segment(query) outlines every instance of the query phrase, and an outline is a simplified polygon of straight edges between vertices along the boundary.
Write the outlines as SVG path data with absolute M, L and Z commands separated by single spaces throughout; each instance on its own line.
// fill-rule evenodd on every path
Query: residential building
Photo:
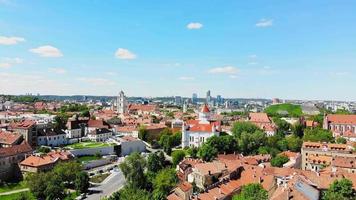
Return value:
M 88 136 L 88 138 L 92 141 L 99 142 L 103 142 L 107 140 L 113 135 L 112 131 L 106 128 L 97 128 L 89 132 L 87 136 Z
M 183 182 L 179 184 L 178 187 L 175 188 L 173 193 L 171 193 L 168 197 L 167 195 L 167 200 L 190 200 L 193 194 L 193 186 L 188 182 Z
M 18 163 L 25 159 L 26 154 L 31 154 L 33 151 L 31 147 L 27 142 L 24 142 L 19 145 L 15 145 L 10 147 L 4 148 L 0 148 L 0 179 L 3 180 L 8 180 L 14 177 L 19 177 L 20 175 L 18 165 Z
M 38 130 L 37 131 L 37 145 L 41 145 L 53 147 L 58 147 L 67 144 L 66 134 L 65 132 L 61 130 L 47 129 L 40 129 Z
M 23 137 L 25 141 L 29 144 L 33 146 L 36 145 L 36 122 L 31 120 L 22 120 L 24 121 L 10 123 L 9 128 L 9 130 L 20 133 Z
M 333 158 L 338 157 L 352 158 L 356 158 L 356 153 L 353 152 L 354 148 L 353 147 L 346 144 L 318 143 L 320 142 L 304 142 L 301 150 L 302 158 L 302 170 L 306 170 L 317 171 L 317 172 L 326 167 L 331 165 Z
M 88 121 L 88 119 L 68 119 L 66 126 L 67 127 L 66 131 L 65 129 L 66 137 L 70 139 L 75 138 L 80 138 L 84 136 L 85 136 L 85 132 Z
M 58 162 L 63 162 L 68 161 L 74 158 L 74 156 L 68 151 L 52 151 L 45 155 L 31 155 L 29 156 L 19 164 L 22 172 L 29 172 L 33 173 L 44 172 L 51 170 Z
M 215 135 L 215 136 L 219 136 L 220 130 L 221 132 L 220 122 L 216 121 L 211 121 L 211 114 L 209 109 L 207 105 L 205 104 L 199 113 L 199 117 L 198 120 L 189 120 L 185 123 L 183 124 L 182 129 L 182 148 L 189 147 L 198 147 L 202 145 L 209 138 Z
M 276 132 L 276 127 L 272 121 L 268 116 L 266 113 L 249 113 L 249 121 L 254 124 L 260 128 L 265 132 L 267 136 L 273 136 Z
M 4 131 L 0 130 L 0 148 L 4 148 L 13 146 L 19 144 L 23 141 L 23 137 L 22 135 L 18 133 L 14 133 L 6 131 Z

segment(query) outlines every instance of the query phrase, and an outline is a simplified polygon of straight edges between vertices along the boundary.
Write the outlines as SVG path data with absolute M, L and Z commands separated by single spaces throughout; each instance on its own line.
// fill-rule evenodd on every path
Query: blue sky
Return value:
M 122 89 L 130 96 L 168 96 L 175 95 L 190 96 L 194 91 L 202 97 L 209 88 L 214 96 L 220 94 L 226 97 L 236 97 L 306 99 L 356 100 L 356 25 L 356 1 L 282 1 L 193 0 L 168 1 L 164 0 L 118 0 L 114 1 L 88 0 L 53 0 L 49 1 L 9 0 L 0 0 L 0 93 L 15 94 L 32 93 L 70 95 L 76 94 L 115 95 Z

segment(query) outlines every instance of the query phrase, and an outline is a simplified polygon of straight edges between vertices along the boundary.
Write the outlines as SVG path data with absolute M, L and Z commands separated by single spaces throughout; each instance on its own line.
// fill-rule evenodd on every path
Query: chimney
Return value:
M 211 171 L 209 169 L 208 174 L 211 175 Z

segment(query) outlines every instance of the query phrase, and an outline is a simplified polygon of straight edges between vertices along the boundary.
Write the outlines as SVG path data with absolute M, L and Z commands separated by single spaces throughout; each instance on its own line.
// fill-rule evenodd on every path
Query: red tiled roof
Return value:
M 8 132 L 2 131 L 0 129 L 0 143 L 5 144 L 11 145 L 13 144 L 21 138 L 22 136 L 21 134 Z
M 23 143 L 19 145 L 15 145 L 11 147 L 4 148 L 0 148 L 0 157 L 6 157 L 16 155 L 18 154 L 29 153 L 33 151 L 31 147 L 28 143 L 24 142 Z
M 155 105 L 153 105 L 149 104 L 151 105 L 135 104 L 129 104 L 128 106 L 128 110 L 139 110 L 148 112 L 152 112 L 156 110 L 157 110 L 157 106 Z
M 195 125 L 189 128 L 189 131 L 198 132 L 212 132 L 213 124 L 198 124 L 196 125 Z
M 46 155 L 40 156 L 36 156 L 32 155 L 28 157 L 19 164 L 33 167 L 38 167 L 55 163 L 56 162 L 59 160 L 66 161 L 64 160 L 68 160 L 72 158 L 71 154 L 68 152 L 51 152 Z
M 88 127 L 103 128 L 109 128 L 109 126 L 105 121 L 101 120 L 89 120 L 88 123 Z
M 269 118 L 266 113 L 249 113 L 249 118 L 251 122 L 264 123 L 269 123 L 271 122 Z
M 185 181 L 183 182 L 177 186 L 184 192 L 186 192 L 190 190 L 190 188 L 191 190 L 193 186 L 188 182 Z
M 10 126 L 13 129 L 27 129 L 35 125 L 36 123 L 35 121 L 29 120 L 25 120 L 20 122 L 11 123 Z
M 204 105 L 201 110 L 201 112 L 205 113 L 209 113 L 210 111 L 207 105 L 208 104 L 204 104 Z
M 330 114 L 326 116 L 328 117 L 327 118 L 328 122 L 339 124 L 356 124 L 356 115 L 351 115 L 335 114 Z

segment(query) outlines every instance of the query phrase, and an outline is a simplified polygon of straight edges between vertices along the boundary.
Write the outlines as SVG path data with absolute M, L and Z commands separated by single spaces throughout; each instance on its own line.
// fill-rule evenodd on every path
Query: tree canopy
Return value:
M 135 153 L 130 154 L 119 166 L 125 177 L 127 181 L 129 186 L 135 188 L 145 188 L 146 181 L 144 172 L 145 170 L 146 165 L 146 161 L 144 157 L 142 157 L 139 153 L 135 152 Z
M 233 200 L 267 200 L 268 198 L 268 194 L 266 190 L 264 190 L 260 184 L 252 183 L 253 184 L 248 184 L 242 187 L 241 193 L 237 195 L 233 196 Z
M 286 156 L 282 155 L 277 155 L 277 156 L 271 159 L 271 165 L 275 167 L 282 167 L 283 165 L 284 164 L 288 162 L 289 160 L 290 159 Z
M 340 180 L 335 180 L 330 186 L 329 188 L 324 194 L 322 199 L 325 200 L 336 200 L 334 199 L 343 200 L 354 200 L 356 199 L 356 195 L 354 190 L 353 189 L 353 182 L 349 180 L 344 178 Z
M 250 122 L 235 122 L 232 128 L 232 132 L 235 137 L 239 138 L 241 136 L 242 132 L 253 133 L 258 130 L 260 129 L 255 125 Z
M 334 142 L 334 139 L 331 131 L 330 130 L 326 130 L 319 128 L 314 128 L 312 129 L 305 129 L 304 132 L 303 141 L 320 142 Z

